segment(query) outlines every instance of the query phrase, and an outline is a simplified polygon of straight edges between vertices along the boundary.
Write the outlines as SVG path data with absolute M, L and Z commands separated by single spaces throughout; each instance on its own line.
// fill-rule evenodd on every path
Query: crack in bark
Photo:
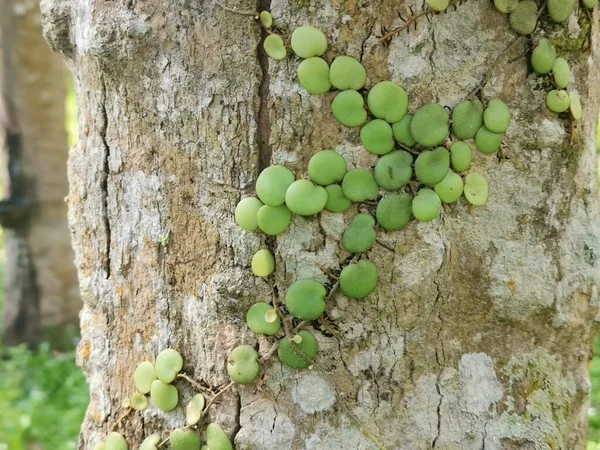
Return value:
M 265 51 L 262 44 L 269 33 L 261 26 L 261 38 L 257 47 L 257 55 L 262 74 L 259 86 L 259 109 L 258 114 L 257 141 L 259 150 L 258 161 L 258 173 L 270 165 L 272 154 L 272 150 L 269 142 L 271 128 L 268 104 L 269 100 L 269 89 L 270 79 L 268 70 L 269 66 L 268 56 Z M 257 12 L 270 10 L 271 0 L 258 0 L 257 5 Z
M 439 396 L 439 401 L 436 409 L 437 415 L 437 434 L 432 443 L 432 448 L 436 448 L 437 442 L 440 436 L 441 432 L 441 407 L 443 399 L 443 394 L 441 393 L 440 382 L 441 375 L 443 368 L 438 375 L 436 383 L 436 390 Z
M 99 132 L 104 148 L 104 161 L 103 165 L 101 183 L 102 199 L 103 203 L 102 208 L 103 219 L 106 236 L 105 265 L 106 279 L 109 279 L 111 274 L 111 258 L 110 254 L 111 246 L 111 229 L 108 211 L 108 181 L 109 171 L 110 149 L 107 143 L 106 134 L 107 136 L 108 118 L 106 108 L 106 86 L 103 75 L 100 77 L 101 85 L 101 107 L 102 123 Z

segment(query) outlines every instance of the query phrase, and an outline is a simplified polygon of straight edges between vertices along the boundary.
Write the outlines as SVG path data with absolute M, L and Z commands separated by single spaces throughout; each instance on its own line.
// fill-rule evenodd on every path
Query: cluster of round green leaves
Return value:
M 183 367 L 183 358 L 175 349 L 165 349 L 158 354 L 154 364 L 148 361 L 144 361 L 137 365 L 133 375 L 136 391 L 126 403 L 129 407 L 140 411 L 146 409 L 148 405 L 147 393 L 154 405 L 159 409 L 166 412 L 171 411 L 176 407 L 179 401 L 179 396 L 176 387 L 171 384 Z M 199 423 L 204 413 L 206 402 L 203 394 L 197 393 L 188 403 L 186 409 L 186 427 L 173 430 L 170 435 L 170 448 L 174 450 L 201 450 L 201 436 L 199 432 L 190 428 Z M 233 449 L 231 442 L 219 425 L 212 423 L 205 428 L 206 444 L 202 449 L 229 450 Z M 104 441 L 95 446 L 95 450 L 128 450 L 128 445 L 124 437 L 115 431 L 106 436 Z M 160 433 L 153 433 L 145 438 L 138 449 L 142 450 L 157 450 L 162 438 Z
M 560 113 L 570 110 L 573 119 L 578 120 L 582 118 L 582 108 L 579 95 L 574 91 L 568 92 L 565 90 L 571 82 L 571 71 L 568 63 L 563 57 L 558 57 L 554 46 L 547 38 L 541 38 L 533 51 L 531 57 L 531 63 L 534 71 L 540 75 L 551 75 L 556 88 L 547 93 L 546 100 L 547 108 L 554 112 Z
M 530 34 L 535 30 L 538 20 L 539 15 L 537 2 L 530 0 L 494 0 L 494 4 L 497 10 L 503 13 L 508 14 L 511 28 L 519 34 L 525 35 Z M 575 0 L 548 0 L 547 5 L 548 13 L 552 21 L 558 23 L 562 23 L 566 22 L 573 11 L 575 4 Z M 597 4 L 598 0 L 583 0 L 584 6 L 591 9 Z

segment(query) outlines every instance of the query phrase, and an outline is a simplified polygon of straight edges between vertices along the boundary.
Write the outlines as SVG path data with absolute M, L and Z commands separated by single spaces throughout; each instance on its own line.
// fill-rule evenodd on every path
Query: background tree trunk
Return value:
M 506 147 L 498 158 L 475 154 L 474 168 L 488 177 L 492 194 L 486 207 L 472 209 L 463 201 L 445 208 L 439 221 L 411 224 L 399 232 L 381 233 L 368 257 L 378 265 L 381 280 L 377 292 L 360 302 L 337 294 L 326 309 L 335 331 L 316 331 L 321 348 L 316 369 L 297 373 L 273 362 L 264 367 L 265 383 L 229 391 L 210 415 L 233 435 L 238 449 L 375 449 L 367 429 L 390 449 L 584 449 L 589 383 L 587 365 L 597 327 L 600 241 L 594 139 L 600 96 L 598 13 L 577 12 L 565 26 L 542 24 L 570 60 L 586 112 L 570 140 L 570 123 L 544 108 L 546 88 L 528 69 L 528 39 L 522 37 L 504 52 L 516 36 L 490 2 L 469 0 L 393 39 L 388 47 L 377 38 L 383 30 L 399 24 L 397 12 L 421 11 L 421 3 L 275 0 L 260 3 L 234 2 L 240 10 L 270 9 L 283 35 L 288 37 L 297 25 L 312 24 L 327 32 L 330 44 L 326 59 L 346 53 L 362 60 L 369 75 L 368 87 L 389 78 L 409 90 L 411 110 L 429 101 L 453 106 L 477 88 L 495 59 L 499 59 L 483 92 L 485 99 L 498 96 L 510 105 L 515 118 L 505 137 Z M 292 281 L 303 276 L 327 281 L 317 263 L 336 273 L 347 254 L 340 248 L 340 236 L 357 208 L 342 216 L 323 212 L 319 218 L 295 218 L 289 231 L 271 242 L 259 234 L 245 233 L 234 224 L 233 211 L 241 196 L 252 194 L 256 175 L 268 164 L 282 163 L 304 175 L 310 155 L 321 149 L 336 148 L 355 166 L 370 167 L 375 161 L 359 144 L 357 130 L 340 127 L 329 110 L 334 93 L 311 97 L 297 85 L 295 56 L 280 62 L 267 59 L 259 46 L 262 34 L 253 17 L 232 13 L 208 1 L 150 1 L 44 0 L 45 32 L 50 44 L 65 55 L 75 72 L 80 111 L 80 142 L 70 155 L 70 213 L 84 303 L 79 359 L 89 379 L 92 401 L 82 432 L 81 448 L 92 448 L 118 419 L 121 401 L 133 393 L 132 373 L 137 363 L 170 346 L 183 352 L 186 372 L 217 387 L 227 384 L 226 355 L 236 344 L 257 342 L 244 325 L 244 313 L 254 301 L 272 296 L 268 283 L 253 276 L 249 268 L 252 254 L 267 242 L 277 253 L 275 292 L 282 296 Z M 166 414 L 152 409 L 127 418 L 120 426 L 132 445 L 151 432 L 184 425 L 182 409 Z M 188 385 L 180 384 L 184 399 L 189 397 Z
M 76 326 L 81 304 L 64 199 L 68 192 L 66 165 L 68 149 L 65 127 L 66 68 L 61 58 L 50 50 L 42 35 L 39 2 L 30 0 L 9 0 L 0 5 L 0 24 L 2 32 L 4 125 L 6 129 L 4 191 L 8 199 L 3 202 L 5 222 L 6 267 L 3 336 L 3 343 L 10 345 L 25 342 L 36 344 L 43 336 L 45 330 L 48 338 L 59 337 L 67 325 Z

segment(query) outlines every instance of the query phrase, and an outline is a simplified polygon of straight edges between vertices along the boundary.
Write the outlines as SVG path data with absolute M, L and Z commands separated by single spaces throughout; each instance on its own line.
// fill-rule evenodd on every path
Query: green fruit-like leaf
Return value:
M 258 361 L 259 357 L 257 351 L 252 347 L 248 345 L 240 345 L 232 350 L 232 351 L 229 355 L 227 363 L 227 371 L 232 380 L 240 384 L 250 384 L 254 382 L 259 373 L 259 365 Z
M 337 94 L 332 103 L 331 107 L 334 117 L 342 124 L 349 127 L 357 127 L 363 124 L 367 119 L 367 113 L 364 107 L 364 100 L 361 94 L 354 90 L 346 90 Z
M 331 87 L 329 76 L 329 67 L 326 61 L 318 57 L 312 57 L 301 62 L 297 69 L 297 73 L 300 85 L 309 93 L 315 95 L 320 95 L 329 91 Z
M 151 385 L 153 381 L 157 378 L 156 375 L 155 369 L 153 364 L 147 361 L 144 361 L 137 366 L 134 372 L 134 382 L 137 390 L 142 393 L 146 394 L 150 392 Z
M 437 12 L 441 12 L 445 11 L 448 7 L 449 5 L 449 0 L 426 0 L 426 2 L 431 8 L 432 9 Z
M 367 97 L 367 102 L 369 109 L 374 116 L 390 123 L 395 123 L 402 119 L 407 112 L 408 104 L 408 97 L 404 89 L 391 81 L 382 81 L 371 88 Z
M 188 429 L 180 429 L 174 429 L 170 435 L 171 450 L 199 450 L 201 445 L 201 439 L 199 433 L 195 431 Z
M 229 438 L 218 424 L 214 423 L 210 423 L 206 428 L 206 436 L 207 446 L 209 450 L 233 450 L 233 448 Z
M 155 367 L 157 378 L 164 383 L 171 383 L 175 378 L 177 374 L 183 368 L 183 359 L 178 351 L 171 349 L 166 349 L 159 353 L 156 359 Z
M 450 156 L 447 150 L 443 147 L 439 147 L 434 150 L 422 152 L 417 158 L 415 162 L 415 173 L 418 180 L 427 185 L 433 186 L 443 180 L 449 170 L 450 164 Z
M 450 170 L 444 179 L 439 183 L 434 186 L 434 190 L 442 202 L 447 204 L 455 202 L 459 199 L 463 192 L 463 181 L 461 177 L 454 172 Z
M 106 450 L 128 450 L 128 445 L 124 437 L 120 434 L 116 432 L 112 432 L 107 435 L 105 442 L 105 446 Z
M 413 158 L 411 154 L 405 151 L 395 151 L 380 158 L 375 167 L 374 172 L 374 176 L 377 183 L 381 188 L 392 191 L 400 189 L 408 183 L 412 177 L 413 172 L 412 167 Z
M 502 134 L 492 132 L 484 126 L 481 127 L 476 136 L 476 144 L 478 149 L 482 152 L 486 154 L 493 154 L 499 150 L 502 142 Z
M 458 172 L 462 172 L 467 170 L 470 166 L 472 161 L 472 150 L 470 146 L 466 143 L 461 141 L 456 141 L 451 145 L 450 149 L 450 153 L 451 163 L 454 170 Z
M 150 398 L 153 404 L 162 411 L 171 411 L 178 405 L 178 392 L 174 385 L 164 383 L 159 380 L 155 380 L 152 384 L 150 394 Z
M 452 131 L 455 136 L 460 139 L 469 139 L 473 138 L 483 123 L 483 104 L 478 100 L 471 101 L 465 100 L 458 104 L 454 109 L 452 115 Z
M 510 15 L 510 24 L 512 29 L 519 34 L 524 35 L 531 34 L 534 30 L 537 24 L 537 4 L 531 0 L 525 0 L 519 2 Z
M 287 207 L 294 213 L 303 216 L 315 215 L 324 208 L 327 201 L 327 193 L 323 187 L 315 185 L 310 180 L 297 180 L 289 186 L 285 197 Z
M 308 166 L 308 173 L 313 182 L 320 185 L 325 186 L 341 181 L 347 172 L 346 160 L 340 155 L 334 151 L 330 150 L 324 150 L 317 153 L 311 157 Z
M 283 166 L 279 165 L 274 165 L 264 169 L 259 176 L 256 182 L 256 192 L 259 198 L 265 205 L 274 206 L 284 205 L 285 200 L 285 195 L 288 188 L 295 180 L 295 176 L 290 170 Z
M 422 222 L 432 221 L 438 216 L 441 208 L 441 201 L 438 195 L 433 190 L 426 188 L 420 190 L 414 198 L 412 204 L 413 215 L 418 220 Z
M 271 27 L 273 23 L 273 19 L 271 15 L 268 11 L 261 11 L 259 17 L 262 26 L 268 29 L 269 28 Z
M 271 34 L 264 39 L 263 47 L 268 56 L 276 60 L 283 60 L 287 55 L 287 51 L 284 43 L 282 39 L 279 35 Z
M 338 89 L 343 90 L 351 89 L 352 90 L 358 90 L 362 88 L 366 81 L 366 72 L 362 64 L 355 59 L 349 56 L 338 56 L 332 63 L 330 69 L 330 81 L 333 86 Z
M 342 186 L 343 192 L 346 197 L 353 202 L 362 202 L 366 200 L 376 200 L 379 194 L 379 188 L 372 174 L 364 169 L 353 169 L 348 172 L 343 179 Z
M 465 177 L 464 184 L 464 195 L 468 202 L 476 206 L 482 206 L 487 202 L 489 191 L 489 187 L 486 179 L 482 175 L 475 173 L 470 173 Z
M 412 114 L 406 114 L 401 120 L 393 124 L 392 127 L 393 134 L 396 141 L 410 148 L 414 147 L 416 143 L 413 137 L 410 129 L 413 116 Z
M 292 32 L 291 42 L 291 46 L 296 55 L 302 58 L 308 58 L 322 55 L 327 50 L 327 39 L 323 32 L 316 28 L 311 26 L 301 26 Z
M 442 106 L 435 104 L 429 104 L 423 106 L 416 111 L 411 123 L 411 132 L 413 137 L 418 144 L 424 147 L 434 147 L 442 143 L 448 137 L 449 131 L 449 116 L 447 112 Z
M 580 120 L 582 117 L 582 112 L 583 114 L 580 98 L 578 93 L 574 92 L 570 92 L 569 94 L 570 104 L 570 109 L 572 116 L 574 120 Z
M 148 406 L 148 400 L 146 396 L 140 393 L 135 393 L 130 397 L 129 402 L 131 407 L 136 410 L 139 411 L 145 410 Z
M 532 66 L 535 72 L 539 74 L 546 74 L 551 71 L 556 59 L 556 50 L 552 43 L 547 38 L 542 38 L 532 52 L 531 61 Z
M 557 23 L 561 23 L 567 21 L 567 20 L 573 11 L 575 3 L 575 0 L 548 0 L 547 8 L 550 16 L 553 21 Z
M 401 229 L 409 222 L 412 216 L 412 197 L 408 194 L 405 193 L 401 194 L 389 194 L 379 201 L 376 211 L 377 220 L 381 227 L 388 231 Z
M 279 331 L 281 323 L 279 315 L 275 309 L 271 306 L 269 304 L 260 302 L 253 305 L 249 308 L 246 316 L 246 320 L 249 327 L 254 333 L 266 335 L 275 335 Z
M 519 0 L 494 0 L 494 4 L 497 10 L 501 12 L 506 14 L 511 12 L 515 9 L 519 2 Z
M 489 102 L 488 106 L 484 112 L 484 123 L 488 130 L 492 131 L 494 133 L 504 133 L 510 124 L 511 116 L 509 108 L 504 102 L 498 99 L 494 99 Z
M 571 71 L 568 62 L 564 59 L 560 57 L 556 59 L 552 69 L 553 76 L 555 83 L 558 88 L 566 88 L 570 82 L 571 78 Z
M 242 228 L 248 231 L 254 231 L 258 228 L 257 217 L 257 212 L 263 204 L 261 201 L 254 197 L 248 197 L 241 200 L 236 207 L 235 216 L 236 223 Z
M 255 275 L 261 277 L 265 277 L 269 275 L 274 271 L 275 263 L 274 257 L 268 249 L 261 249 L 253 256 L 251 265 L 252 271 Z
M 346 296 L 357 299 L 362 299 L 374 291 L 378 282 L 378 272 L 376 266 L 371 262 L 367 260 L 362 260 L 357 263 L 346 266 L 342 271 L 340 275 L 340 287 L 342 291 Z
M 360 133 L 360 138 L 363 145 L 370 152 L 379 155 L 383 155 L 391 152 L 394 147 L 394 142 L 392 128 L 386 121 L 379 119 L 375 119 L 363 126 Z
M 376 233 L 374 229 L 375 221 L 369 214 L 363 213 L 356 215 L 350 225 L 343 234 L 343 244 L 345 249 L 353 253 L 363 253 L 369 250 L 375 242 L 376 237 Z
M 569 108 L 570 104 L 570 100 L 569 96 L 566 91 L 562 90 L 552 90 L 547 94 L 546 101 L 547 106 L 551 111 L 559 113 L 565 111 Z
M 269 235 L 276 235 L 282 233 L 287 230 L 292 218 L 292 212 L 284 205 L 273 207 L 265 205 L 260 208 L 257 214 L 257 219 L 260 230 Z
M 308 331 L 302 329 L 294 338 L 293 343 L 286 337 L 281 340 L 278 349 L 278 355 L 281 362 L 285 365 L 292 368 L 300 369 L 309 367 L 312 361 L 315 358 L 318 351 L 318 343 L 314 335 Z
M 139 448 L 139 450 L 157 450 L 157 445 L 160 443 L 161 439 L 161 435 L 158 433 L 153 433 L 145 438 L 143 442 L 141 444 Z
M 325 209 L 331 212 L 337 213 L 341 213 L 345 212 L 351 208 L 352 203 L 344 194 L 341 186 L 337 185 L 330 185 L 325 188 L 327 192 L 328 199 L 326 204 Z
M 203 394 L 199 393 L 192 397 L 186 408 L 186 422 L 189 426 L 197 424 L 201 418 L 205 405 L 205 398 Z
M 303 320 L 315 320 L 321 316 L 325 309 L 325 302 L 326 290 L 322 283 L 312 279 L 300 279 L 293 283 L 288 289 L 286 296 L 286 306 L 290 314 L 294 317 Z

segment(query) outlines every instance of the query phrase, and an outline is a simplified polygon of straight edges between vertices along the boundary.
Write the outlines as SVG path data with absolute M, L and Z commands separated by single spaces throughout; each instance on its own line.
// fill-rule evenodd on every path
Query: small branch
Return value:
M 434 9 L 428 8 L 412 16 L 407 20 L 403 21 L 406 22 L 402 25 L 393 29 L 380 38 L 380 41 L 385 41 L 390 39 L 407 29 L 413 24 L 420 18 L 428 15 L 438 13 Z M 448 8 L 454 4 L 456 0 L 451 0 L 449 3 Z
M 279 344 L 278 342 L 277 342 L 273 344 L 273 345 L 267 353 L 267 354 L 262 357 L 259 361 L 259 363 L 263 363 L 270 359 L 273 355 L 277 352 Z
M 204 386 L 200 383 L 187 375 L 188 374 L 182 373 L 178 373 L 176 378 L 181 378 L 187 381 L 195 387 L 200 390 L 211 393 L 212 395 L 213 391 L 211 389 Z
M 213 0 L 214 3 L 226 11 L 241 15 L 250 16 L 252 16 L 256 18 L 257 14 L 255 11 L 239 11 L 233 8 L 227 6 L 216 0 Z
M 219 396 L 220 396 L 229 389 L 236 384 L 233 380 L 225 387 L 215 394 L 207 404 L 205 407 L 204 411 L 202 412 L 201 419 L 206 415 L 209 409 L 214 403 Z
M 133 409 L 134 408 L 128 407 L 126 411 L 121 415 L 113 425 L 112 427 L 112 431 L 113 431 L 117 430 L 121 423 L 133 410 Z

